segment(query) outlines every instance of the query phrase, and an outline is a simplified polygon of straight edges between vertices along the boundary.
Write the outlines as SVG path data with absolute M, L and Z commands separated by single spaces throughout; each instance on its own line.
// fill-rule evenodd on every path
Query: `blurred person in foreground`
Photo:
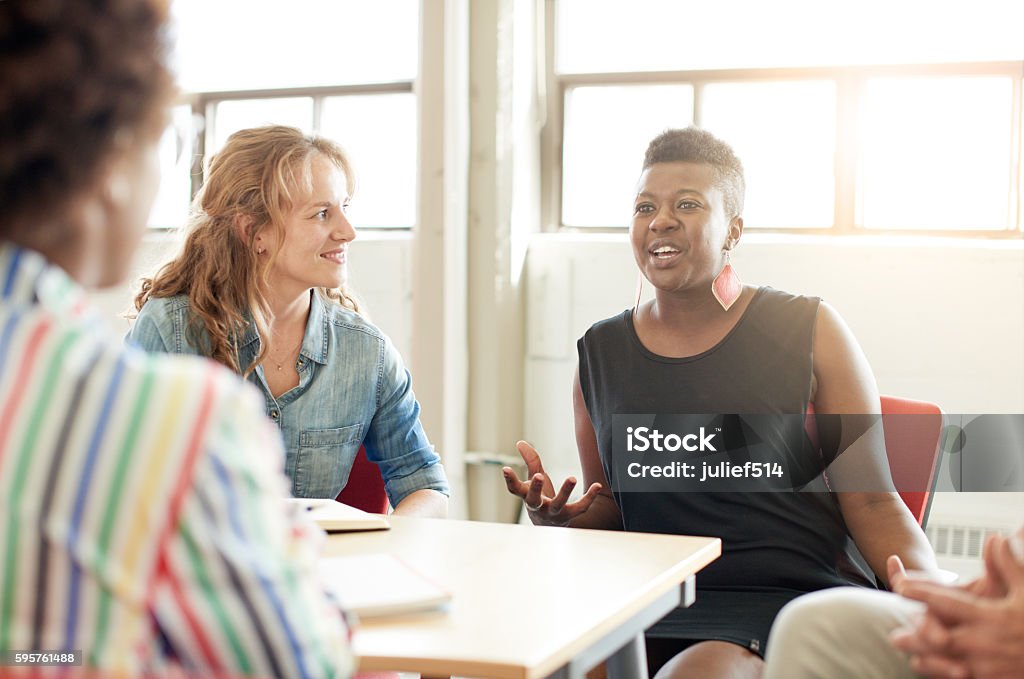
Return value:
M 323 534 L 296 513 L 286 512 L 281 438 L 264 416 L 258 393 L 214 362 L 188 357 L 153 356 L 123 346 L 90 305 L 87 291 L 122 282 L 144 228 L 158 182 L 157 148 L 174 88 L 166 63 L 167 2 L 161 0 L 5 0 L 0 3 L 0 398 L 5 412 L 0 424 L 0 651 L 83 651 L 82 665 L 104 674 L 159 674 L 182 667 L 191 672 L 284 677 L 348 676 L 354 666 L 342 613 L 325 594 L 316 577 L 316 544 Z

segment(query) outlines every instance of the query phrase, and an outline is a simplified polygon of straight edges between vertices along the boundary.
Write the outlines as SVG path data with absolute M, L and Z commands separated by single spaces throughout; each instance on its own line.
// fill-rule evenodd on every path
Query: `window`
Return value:
M 703 87 L 700 111 L 701 124 L 729 142 L 743 162 L 748 182 L 745 203 L 745 221 L 755 226 L 782 228 L 811 228 L 831 224 L 834 215 L 835 153 L 837 88 L 834 82 L 826 80 L 807 80 L 712 82 Z M 794 186 L 801 187 L 799 201 L 783 198 L 792 195 Z
M 194 153 L 194 130 L 196 126 L 192 119 L 192 110 L 190 106 L 180 105 L 172 109 L 172 123 L 164 133 L 159 146 L 159 155 L 161 170 L 161 179 L 158 191 L 150 216 L 150 226 L 163 226 L 179 225 L 184 222 L 191 195 L 191 183 L 190 179 L 191 159 Z
M 1013 192 L 1013 79 L 1006 77 L 967 76 L 918 78 L 892 77 L 868 79 L 861 100 L 862 150 L 862 224 L 868 229 L 902 228 L 994 231 L 1005 228 L 1013 220 L 1011 196 Z
M 320 130 L 325 136 L 342 141 L 356 169 L 357 190 L 350 213 L 353 223 L 366 227 L 411 226 L 415 220 L 417 176 L 416 101 L 412 93 L 387 94 L 326 97 L 323 102 Z M 352 134 L 351 130 L 366 130 L 366 134 Z
M 276 98 L 221 100 L 214 98 L 207 103 L 206 110 L 207 120 L 211 120 L 210 131 L 207 137 L 206 152 L 210 154 L 215 153 L 224 145 L 231 134 L 239 130 L 271 123 L 292 126 L 310 134 L 313 130 L 313 119 L 314 101 L 312 97 L 294 97 L 282 96 Z
M 189 197 L 201 186 L 204 160 L 219 149 L 233 132 L 248 127 L 278 123 L 321 134 L 338 142 L 352 157 L 357 186 L 350 214 L 357 227 L 410 228 L 415 220 L 417 145 L 416 97 L 413 90 L 419 59 L 419 0 L 294 0 L 285 7 L 274 0 L 176 0 L 173 6 L 176 36 L 174 61 L 186 104 L 176 112 L 177 134 L 169 133 L 162 148 L 163 178 L 158 203 L 151 216 L 151 227 L 177 227 L 186 220 Z
M 812 0 L 681 2 L 674 0 L 547 0 L 548 120 L 560 122 L 546 137 L 545 185 L 551 193 L 546 221 L 551 227 L 590 228 L 625 227 L 646 143 L 662 129 L 698 124 L 731 144 L 743 162 L 748 183 L 744 216 L 747 228 L 826 233 L 906 232 L 1021 237 L 1021 162 L 1024 50 L 1016 28 L 1024 22 L 1024 4 L 981 0 L 965 14 L 949 3 L 819 2 Z
M 567 89 L 565 100 L 564 166 L 565 170 L 563 223 L 574 226 L 603 225 L 610 215 L 618 215 L 625 224 L 631 213 L 635 185 L 644 149 L 650 138 L 668 126 L 686 125 L 693 117 L 693 87 L 689 85 L 625 85 L 596 87 L 581 86 Z M 630 120 L 629 126 L 611 128 L 608 122 Z M 625 162 L 608 162 L 621 159 Z

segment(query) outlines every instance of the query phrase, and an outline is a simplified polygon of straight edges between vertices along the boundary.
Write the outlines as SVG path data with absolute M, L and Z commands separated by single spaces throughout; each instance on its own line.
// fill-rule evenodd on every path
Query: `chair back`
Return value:
M 941 454 L 940 439 L 944 423 L 944 415 L 938 404 L 892 396 L 881 396 L 885 445 L 892 479 L 903 501 L 919 524 L 924 528 L 930 511 L 933 490 L 937 479 Z M 812 443 L 817 446 L 819 442 L 813 404 L 809 404 L 805 427 Z M 897 417 L 905 414 L 912 417 Z
M 890 396 L 881 396 L 886 449 L 893 481 L 902 499 L 921 526 L 925 526 L 930 510 L 933 491 L 937 480 L 941 455 L 940 440 L 945 418 L 941 408 L 933 403 Z M 914 417 L 898 417 L 898 415 L 906 415 Z
M 383 478 L 378 466 L 372 462 L 368 460 L 364 446 L 360 446 L 349 475 L 347 483 L 337 497 L 337 501 L 370 513 L 381 514 L 388 513 L 389 503 Z

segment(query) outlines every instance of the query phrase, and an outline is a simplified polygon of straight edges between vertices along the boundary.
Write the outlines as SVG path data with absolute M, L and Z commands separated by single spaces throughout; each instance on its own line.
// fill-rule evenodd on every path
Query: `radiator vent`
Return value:
M 946 524 L 929 525 L 926 531 L 927 536 L 933 547 L 937 556 L 949 556 L 965 558 L 977 558 L 981 556 L 983 544 L 988 535 L 1001 532 L 994 528 L 957 526 Z

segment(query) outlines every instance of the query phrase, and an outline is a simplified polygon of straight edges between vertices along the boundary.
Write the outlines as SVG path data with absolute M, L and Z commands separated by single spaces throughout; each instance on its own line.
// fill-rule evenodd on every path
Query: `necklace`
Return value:
M 299 341 L 291 349 L 291 350 L 284 355 L 284 359 L 279 362 L 268 353 L 268 357 L 275 366 L 278 372 L 282 371 L 284 363 L 301 347 L 304 337 L 300 337 Z

